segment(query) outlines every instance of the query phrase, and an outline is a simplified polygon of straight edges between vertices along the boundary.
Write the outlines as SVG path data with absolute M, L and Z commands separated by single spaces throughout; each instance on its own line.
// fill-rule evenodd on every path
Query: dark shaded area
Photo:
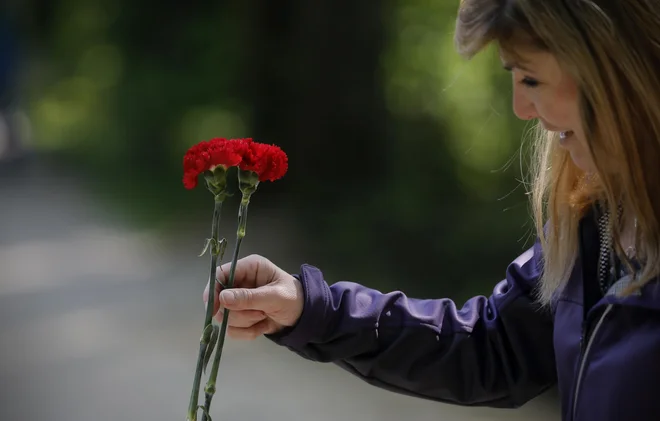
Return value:
M 139 226 L 158 226 L 169 230 L 191 215 L 206 215 L 208 192 L 184 190 L 181 184 L 181 159 L 188 146 L 211 137 L 247 137 L 281 146 L 290 156 L 290 171 L 282 181 L 262 186 L 253 206 L 257 209 L 286 208 L 307 243 L 297 260 L 321 265 L 335 280 L 348 278 L 383 288 L 401 288 L 412 294 L 450 295 L 462 298 L 474 293 L 488 293 L 512 259 L 528 245 L 531 231 L 519 170 L 518 153 L 523 125 L 514 120 L 509 109 L 509 82 L 492 51 L 467 64 L 453 51 L 452 34 L 457 4 L 393 1 L 382 2 L 284 1 L 279 2 L 119 1 L 110 3 L 78 0 L 48 2 L 34 0 L 8 3 L 3 12 L 21 46 L 20 79 L 16 99 L 28 117 L 31 131 L 17 129 L 32 141 L 34 148 L 84 177 L 104 201 Z
M 510 81 L 492 48 L 468 63 L 455 54 L 452 39 L 457 2 L 394 1 L 193 1 L 5 0 L 0 6 L 0 208 L 0 312 L 3 316 L 0 381 L 5 387 L 1 419 L 158 419 L 184 415 L 202 322 L 201 291 L 207 275 L 207 262 L 197 256 L 210 227 L 212 207 L 209 193 L 201 188 L 189 192 L 182 187 L 182 156 L 192 144 L 214 137 L 247 137 L 281 146 L 290 156 L 290 170 L 284 179 L 262 185 L 252 199 L 243 254 L 261 253 L 290 271 L 305 262 L 321 267 L 329 281 L 352 280 L 385 290 L 400 289 L 414 296 L 451 296 L 459 302 L 474 294 L 488 294 L 512 260 L 531 243 L 531 228 L 521 176 L 520 141 L 526 127 L 510 112 Z M 551 393 L 518 411 L 461 408 L 386 394 L 326 365 L 312 364 L 271 344 L 230 342 L 222 372 L 223 397 L 216 406 L 220 417 L 238 420 L 331 418 L 400 419 L 412 410 L 420 419 L 501 419 L 554 418 L 557 397 Z M 232 245 L 237 201 L 223 208 L 223 231 Z

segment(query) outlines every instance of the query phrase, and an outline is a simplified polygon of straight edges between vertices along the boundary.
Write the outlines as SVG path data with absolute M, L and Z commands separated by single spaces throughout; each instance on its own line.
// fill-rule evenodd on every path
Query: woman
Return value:
M 263 257 L 251 256 L 239 261 L 236 272 L 236 289 L 220 292 L 220 306 L 230 310 L 230 336 L 251 339 L 262 334 L 306 358 L 317 361 L 333 362 L 369 383 L 394 391 L 453 404 L 516 408 L 558 383 L 564 420 L 660 420 L 660 394 L 653 389 L 660 383 L 660 290 L 655 279 L 660 267 L 660 2 L 654 0 L 462 0 L 457 22 L 456 39 L 459 51 L 469 58 L 492 42 L 496 44 L 514 83 L 514 113 L 523 120 L 536 119 L 540 125 L 532 194 L 538 237 L 536 244 L 512 262 L 490 297 L 473 297 L 460 309 L 449 299 L 412 299 L 399 292 L 382 293 L 355 283 L 341 282 L 328 286 L 318 268 L 303 264 L 299 275 L 291 276 Z M 219 271 L 221 283 L 229 267 L 223 266 Z

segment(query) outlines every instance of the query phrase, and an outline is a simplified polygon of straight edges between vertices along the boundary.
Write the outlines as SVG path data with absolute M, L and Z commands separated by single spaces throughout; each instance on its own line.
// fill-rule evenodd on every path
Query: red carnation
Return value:
M 201 173 L 211 170 L 219 165 L 227 168 L 238 165 L 241 161 L 241 154 L 237 151 L 235 142 L 221 138 L 217 138 L 198 143 L 189 149 L 185 155 L 183 160 L 184 174 L 183 181 L 185 189 L 192 189 L 196 187 L 198 182 L 198 178 Z
M 222 138 L 217 138 L 201 142 L 191 147 L 185 155 L 183 161 L 184 173 L 183 182 L 186 189 L 192 189 L 197 186 L 199 175 L 218 166 L 226 168 L 237 166 L 242 170 L 255 172 L 258 176 L 259 181 L 274 181 L 284 176 L 288 169 L 288 157 L 278 146 L 255 142 L 250 138 L 229 140 Z
M 238 165 L 241 170 L 248 171 L 252 171 L 258 174 L 259 181 L 274 181 L 284 176 L 288 168 L 288 157 L 278 146 L 254 142 L 249 138 L 246 139 L 237 139 L 239 152 L 242 156 L 242 160 Z
M 266 155 L 267 156 L 265 169 L 263 171 L 259 176 L 260 181 L 266 181 L 264 180 L 274 181 L 284 176 L 288 169 L 288 157 L 279 147 L 272 145 L 267 145 L 268 149 Z
M 222 205 L 225 199 L 231 196 L 227 190 L 227 170 L 231 167 L 238 167 L 237 171 L 238 185 L 241 195 L 235 246 L 231 266 L 236 267 L 241 241 L 246 232 L 246 219 L 250 198 L 262 181 L 274 181 L 284 176 L 288 168 L 288 157 L 278 146 L 253 142 L 251 138 L 229 140 L 218 138 L 201 142 L 191 147 L 184 156 L 183 163 L 184 174 L 183 183 L 187 190 L 197 187 L 199 174 L 204 176 L 208 190 L 213 194 L 215 203 L 212 224 L 212 237 L 207 240 L 203 255 L 209 249 L 211 253 L 211 272 L 208 279 L 208 290 L 212 291 L 216 282 L 216 263 L 221 261 L 225 251 L 226 239 L 220 238 L 219 227 Z M 214 298 L 212 293 L 207 305 L 198 358 L 188 410 L 188 421 L 196 420 L 199 407 L 203 410 L 203 420 L 210 419 L 209 408 L 214 393 L 218 367 L 222 353 L 226 330 L 212 324 L 214 304 Z M 204 407 L 198 404 L 202 371 L 206 369 L 215 348 L 213 368 L 205 389 Z M 234 271 L 231 270 L 225 288 L 234 288 Z M 229 310 L 223 313 L 222 327 L 227 327 Z

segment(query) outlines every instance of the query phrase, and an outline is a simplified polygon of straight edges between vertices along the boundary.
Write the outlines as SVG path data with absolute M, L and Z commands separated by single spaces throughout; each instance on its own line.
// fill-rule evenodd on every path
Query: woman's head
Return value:
M 498 47 L 504 66 L 512 71 L 514 86 L 514 111 L 521 119 L 539 119 L 539 136 L 534 145 L 537 151 L 534 169 L 533 196 L 536 224 L 544 245 L 545 271 L 540 293 L 542 301 L 548 302 L 551 296 L 568 278 L 577 250 L 577 223 L 587 205 L 601 199 L 614 213 L 620 204 L 624 211 L 624 218 L 637 218 L 639 232 L 637 250 L 647 265 L 641 275 L 643 281 L 660 272 L 660 119 L 660 24 L 660 3 L 656 0 L 462 0 L 457 21 L 456 43 L 460 53 L 469 58 L 491 43 Z M 614 241 L 618 244 L 619 221 L 613 218 Z M 562 142 L 562 133 L 569 135 Z
M 585 172 L 594 172 L 595 168 L 586 143 L 580 112 L 580 99 L 578 86 L 572 75 L 562 68 L 558 61 L 551 53 L 544 51 L 526 51 L 511 55 L 504 49 L 500 54 L 504 69 L 511 71 L 513 84 L 513 110 L 517 117 L 523 120 L 537 119 L 540 127 L 547 132 L 560 135 L 558 145 L 567 151 L 576 167 Z

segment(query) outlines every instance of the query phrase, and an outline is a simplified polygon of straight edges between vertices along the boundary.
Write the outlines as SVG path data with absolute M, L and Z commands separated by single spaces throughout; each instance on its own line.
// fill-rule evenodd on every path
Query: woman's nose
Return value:
M 513 109 L 514 113 L 519 119 L 524 120 L 530 120 L 539 117 L 534 104 L 519 88 L 514 88 L 513 101 Z

